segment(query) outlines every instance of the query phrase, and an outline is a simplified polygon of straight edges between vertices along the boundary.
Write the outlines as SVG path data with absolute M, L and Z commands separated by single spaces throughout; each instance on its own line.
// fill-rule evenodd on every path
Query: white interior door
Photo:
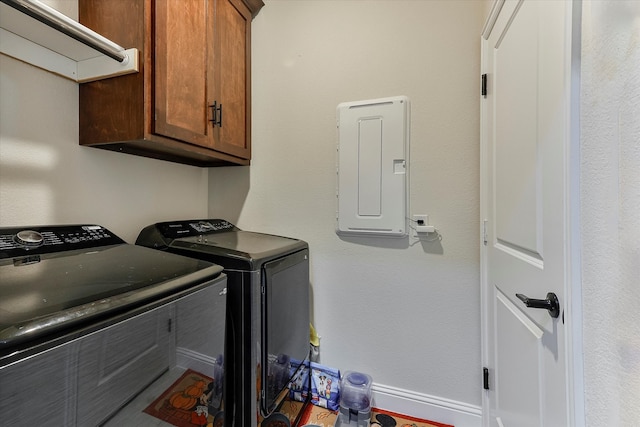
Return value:
M 483 36 L 483 71 L 486 75 L 486 95 L 482 102 L 482 211 L 485 232 L 483 250 L 483 356 L 489 379 L 483 401 L 484 425 L 511 427 L 570 425 L 570 396 L 567 385 L 567 359 L 565 315 L 567 276 L 567 211 L 568 189 L 567 156 L 570 134 L 570 75 L 572 2 L 553 0 L 497 1 Z M 528 297 L 542 305 L 549 294 L 555 294 L 559 302 L 557 311 L 527 307 L 521 299 Z

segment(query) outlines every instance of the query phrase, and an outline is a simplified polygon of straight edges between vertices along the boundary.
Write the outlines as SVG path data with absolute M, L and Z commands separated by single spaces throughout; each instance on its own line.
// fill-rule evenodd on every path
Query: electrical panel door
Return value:
M 404 96 L 363 101 L 342 103 L 337 106 L 338 138 L 338 185 L 337 192 L 338 204 L 336 233 L 346 235 L 369 235 L 393 237 L 405 237 L 408 233 L 407 220 L 408 166 L 410 122 L 410 100 Z

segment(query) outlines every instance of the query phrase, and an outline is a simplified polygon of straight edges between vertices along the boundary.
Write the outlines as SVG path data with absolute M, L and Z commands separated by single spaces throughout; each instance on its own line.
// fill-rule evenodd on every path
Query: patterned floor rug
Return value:
M 208 426 L 218 426 L 222 424 L 222 411 L 215 413 L 210 413 L 207 402 L 203 400 L 212 388 L 213 379 L 195 371 L 189 369 L 143 411 L 174 426 L 183 427 Z
M 372 413 L 370 423 L 370 427 L 455 427 L 449 424 L 445 424 L 406 415 L 396 413 L 376 408 L 372 408 Z M 338 416 L 337 412 L 314 406 L 310 406 L 302 419 L 301 425 L 308 425 L 324 427 L 333 427 Z
M 193 370 L 188 370 L 146 408 L 144 412 L 175 426 L 184 427 L 204 426 L 209 427 L 219 427 L 222 423 L 222 411 L 212 413 L 207 406 L 207 402 L 202 400 L 212 389 L 212 379 Z M 375 408 L 373 408 L 370 421 L 370 427 L 455 427 L 449 424 L 445 424 Z M 332 411 L 316 406 L 308 405 L 301 417 L 299 426 L 308 425 L 322 427 L 334 427 L 338 416 L 337 411 Z M 291 419 L 287 414 L 289 408 L 292 414 L 298 414 L 300 402 L 289 401 L 290 408 L 285 404 L 281 409 L 282 413 Z

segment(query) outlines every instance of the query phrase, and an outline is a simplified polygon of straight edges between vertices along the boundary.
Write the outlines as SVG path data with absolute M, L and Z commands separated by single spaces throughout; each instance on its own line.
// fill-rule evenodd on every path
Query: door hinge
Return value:
M 486 73 L 481 75 L 481 95 L 486 98 L 487 94 L 487 75 Z
M 170 317 L 167 321 L 167 324 L 168 332 L 171 332 L 172 330 L 172 320 Z
M 487 226 L 487 220 L 483 220 L 483 232 L 482 230 L 483 238 L 483 242 L 484 246 L 487 246 L 488 241 Z
M 488 390 L 490 389 L 489 384 L 489 369 L 485 367 L 483 369 L 483 386 L 484 390 Z

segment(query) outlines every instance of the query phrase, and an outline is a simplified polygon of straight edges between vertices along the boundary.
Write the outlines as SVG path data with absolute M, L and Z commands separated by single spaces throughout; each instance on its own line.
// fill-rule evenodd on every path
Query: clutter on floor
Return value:
M 310 402 L 298 420 L 297 425 L 303 427 L 452 427 L 454 426 L 372 407 L 372 387 L 373 379 L 370 375 L 353 371 L 348 371 L 341 375 L 339 370 L 313 362 L 311 372 L 312 377 Z M 192 370 L 188 370 L 144 409 L 145 413 L 177 427 L 203 426 L 208 427 L 222 427 L 224 420 L 224 412 L 211 408 L 203 398 L 212 387 L 214 379 Z M 293 398 L 286 401 L 279 410 L 262 420 L 261 427 L 289 427 L 294 424 L 308 396 L 308 392 L 299 393 Z

